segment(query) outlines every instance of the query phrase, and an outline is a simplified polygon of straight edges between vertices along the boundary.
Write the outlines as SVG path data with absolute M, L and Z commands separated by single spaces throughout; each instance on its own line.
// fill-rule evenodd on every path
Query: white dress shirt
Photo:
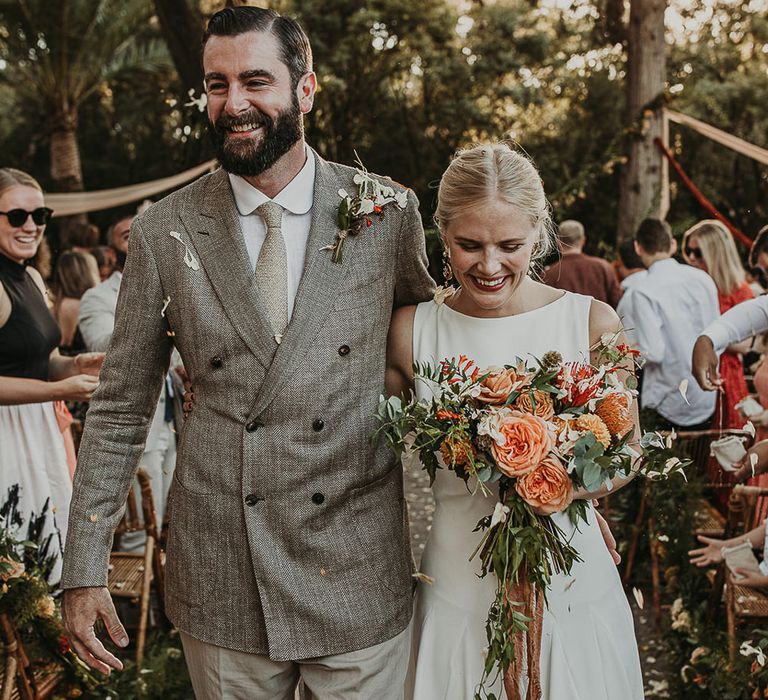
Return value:
M 768 295 L 763 295 L 754 299 L 745 301 L 730 309 L 715 321 L 706 327 L 702 334 L 708 336 L 712 341 L 715 350 L 719 355 L 730 345 L 737 343 L 749 337 L 768 331 Z
M 288 307 L 289 319 L 292 313 L 298 288 L 303 272 L 311 221 L 311 213 L 314 195 L 315 157 L 311 150 L 306 149 L 306 161 L 302 169 L 280 193 L 272 200 L 240 176 L 229 174 L 229 178 L 238 211 L 241 228 L 251 265 L 254 271 L 267 232 L 264 220 L 255 210 L 263 203 L 273 201 L 284 208 L 281 227 L 285 242 L 288 267 Z
M 694 343 L 701 332 L 719 316 L 717 289 L 712 279 L 707 273 L 669 258 L 653 263 L 644 278 L 632 289 L 631 312 L 637 346 L 646 362 L 642 390 L 642 406 L 654 409 L 665 419 L 682 426 L 692 426 L 704 421 L 714 413 L 716 393 L 702 391 L 691 374 L 691 356 Z M 687 402 L 680 390 L 682 380 L 688 380 Z
M 632 292 L 637 285 L 647 276 L 647 270 L 641 270 L 627 276 L 621 281 L 620 285 L 624 289 L 624 293 L 618 303 L 616 310 L 622 323 L 628 343 L 633 347 L 637 348 L 637 340 L 633 317 L 632 296 Z

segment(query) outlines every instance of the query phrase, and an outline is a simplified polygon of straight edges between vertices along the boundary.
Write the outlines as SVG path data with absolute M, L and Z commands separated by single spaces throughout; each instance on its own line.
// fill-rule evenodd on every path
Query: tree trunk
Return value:
M 183 86 L 185 98 L 190 89 L 194 89 L 197 96 L 201 93 L 203 88 L 203 77 L 199 47 L 203 30 L 202 19 L 197 10 L 197 4 L 192 8 L 188 0 L 154 0 L 154 5 L 164 39 Z
M 53 118 L 53 130 L 50 137 L 50 173 L 56 192 L 78 192 L 84 189 L 82 168 L 79 147 L 77 141 L 77 130 L 78 118 L 77 109 L 65 106 Z M 58 243 L 54 248 L 66 249 L 70 244 L 75 232 L 88 222 L 85 213 L 57 219 L 58 225 Z
M 632 238 L 639 224 L 645 217 L 661 217 L 662 187 L 666 165 L 654 141 L 656 137 L 663 138 L 663 96 L 665 77 L 665 33 L 664 14 L 668 0 L 631 0 L 628 45 L 626 126 L 628 130 L 627 161 L 622 168 L 618 228 L 618 243 Z

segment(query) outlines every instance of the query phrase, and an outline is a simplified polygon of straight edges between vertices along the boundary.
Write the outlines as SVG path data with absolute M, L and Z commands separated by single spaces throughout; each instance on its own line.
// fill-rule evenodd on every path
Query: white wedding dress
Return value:
M 436 505 L 432 527 L 419 570 L 434 579 L 434 585 L 419 582 L 414 616 L 412 657 L 406 687 L 406 698 L 417 700 L 471 700 L 483 672 L 486 616 L 496 590 L 492 573 L 480 580 L 478 558 L 468 561 L 482 534 L 473 530 L 480 519 L 493 511 L 495 499 L 468 492 L 463 482 L 448 470 L 439 470 L 433 488 Z M 552 516 L 571 539 L 584 562 L 575 564 L 569 576 L 555 575 L 547 594 L 548 606 L 544 614 L 540 664 L 543 700 L 643 700 L 643 684 L 631 612 L 616 569 L 589 506 L 589 523 L 582 522 L 575 533 L 566 514 Z M 591 297 L 567 293 L 543 308 L 504 318 L 477 318 L 462 314 L 446 306 L 427 301 L 416 307 L 413 340 L 414 362 L 433 362 L 464 354 L 482 368 L 512 364 L 517 356 L 529 360 L 555 349 L 568 361 L 589 358 L 589 313 Z M 500 679 L 493 688 L 498 697 L 505 697 Z M 422 398 L 429 390 L 417 384 L 417 394 Z

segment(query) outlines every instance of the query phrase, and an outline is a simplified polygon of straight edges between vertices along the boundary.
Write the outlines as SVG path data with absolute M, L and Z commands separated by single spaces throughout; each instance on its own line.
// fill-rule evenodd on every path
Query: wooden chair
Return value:
M 657 523 L 654 513 L 648 513 L 651 497 L 652 481 L 646 481 L 643 487 L 637 515 L 633 524 L 622 581 L 625 586 L 631 581 L 640 535 L 644 532 L 648 531 L 652 584 L 652 608 L 656 626 L 660 628 L 661 614 L 661 550 L 657 536 Z M 753 439 L 750 433 L 742 430 L 725 430 L 681 431 L 676 434 L 676 448 L 682 458 L 690 459 L 692 463 L 691 468 L 701 473 L 705 473 L 710 459 L 710 446 L 713 441 L 725 436 L 732 435 L 745 438 L 745 447 L 750 448 Z M 694 518 L 696 524 L 694 534 L 718 538 L 722 538 L 726 531 L 726 519 L 705 497 L 697 501 Z M 715 580 L 716 600 L 720 598 L 723 582 L 721 574 L 719 580 Z M 715 490 L 732 488 L 730 484 L 708 484 L 707 487 Z M 662 432 L 665 437 L 670 433 Z
M 768 619 L 768 590 L 740 586 L 730 573 L 726 574 L 725 601 L 727 620 L 728 644 L 729 658 L 732 663 L 736 660 L 738 651 L 736 628 L 738 620 L 747 619 Z M 729 503 L 729 524 L 733 529 L 733 534 L 745 533 L 761 524 L 763 513 L 768 502 L 768 488 L 738 485 L 733 490 Z
M 44 700 L 52 695 L 64 678 L 64 669 L 54 662 L 43 665 L 33 665 L 26 654 L 22 641 L 9 615 L 4 612 L 0 614 L 0 643 L 2 647 L 2 655 L 0 655 L 0 700 Z
M 133 490 L 129 495 L 124 516 L 116 531 L 116 542 L 124 533 L 144 531 L 146 535 L 146 545 L 143 553 L 113 551 L 110 556 L 108 583 L 108 589 L 113 598 L 128 599 L 139 604 L 139 621 L 137 637 L 136 656 L 137 664 L 141 667 L 146 639 L 152 590 L 154 588 L 161 614 L 164 614 L 164 555 L 158 543 L 158 530 L 149 475 L 144 469 L 139 469 L 137 474 L 141 493 L 142 517 L 137 512 Z

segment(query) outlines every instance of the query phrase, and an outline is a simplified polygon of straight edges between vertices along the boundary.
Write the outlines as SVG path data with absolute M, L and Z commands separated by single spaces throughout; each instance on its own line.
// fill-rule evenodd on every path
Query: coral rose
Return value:
M 551 420 L 554 416 L 554 408 L 550 393 L 535 389 L 531 391 L 526 391 L 521 394 L 515 402 L 515 406 L 520 410 L 527 413 L 531 413 L 545 420 Z
M 533 415 L 514 410 L 508 410 L 498 426 L 498 437 L 491 446 L 493 455 L 501 472 L 510 477 L 519 477 L 533 470 L 551 448 L 552 440 L 546 424 L 543 420 Z
M 608 428 L 601 418 L 594 414 L 583 414 L 576 419 L 573 423 L 573 427 L 580 432 L 592 432 L 598 442 L 599 442 L 607 449 L 611 446 L 611 434 Z
M 480 394 L 477 396 L 477 400 L 486 404 L 497 405 L 504 404 L 512 391 L 520 388 L 528 383 L 530 379 L 520 367 L 517 371 L 513 368 L 509 368 L 496 371 L 491 371 L 480 383 Z
M 630 400 L 626 393 L 614 392 L 608 394 L 601 400 L 596 409 L 595 412 L 604 422 L 611 434 L 621 438 L 633 428 L 633 422 L 630 407 Z
M 534 470 L 518 479 L 516 483 L 516 490 L 526 503 L 535 509 L 540 514 L 548 515 L 565 510 L 573 500 L 573 485 L 567 471 L 554 455 L 547 455 Z

